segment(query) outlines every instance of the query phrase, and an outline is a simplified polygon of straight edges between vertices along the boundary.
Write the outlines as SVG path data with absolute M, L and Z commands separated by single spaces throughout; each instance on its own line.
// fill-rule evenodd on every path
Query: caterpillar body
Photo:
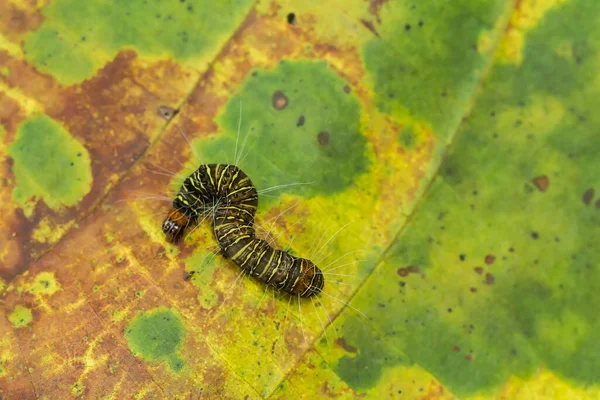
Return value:
M 163 223 L 162 229 L 169 241 L 177 242 L 190 224 L 194 224 L 210 210 L 213 215 L 213 226 L 215 237 L 224 257 L 230 259 L 245 272 L 263 282 L 289 294 L 304 297 L 309 297 L 319 294 L 323 289 L 324 281 L 322 272 L 312 261 L 291 255 L 286 251 L 275 249 L 266 241 L 256 237 L 254 226 L 254 219 L 258 203 L 258 193 L 247 174 L 235 165 L 221 164 L 203 164 L 185 179 L 173 202 L 173 206 Z
M 166 234 L 167 240 L 174 243 L 178 242 L 188 226 L 197 223 L 199 218 L 205 216 L 209 207 L 218 205 L 226 208 L 233 206 L 244 211 L 244 222 L 252 227 L 254 220 L 254 216 L 258 203 L 258 194 L 248 176 L 236 166 L 224 164 L 208 164 L 202 165 L 185 179 L 179 191 L 173 201 L 173 207 L 170 211 L 162 226 L 162 230 Z

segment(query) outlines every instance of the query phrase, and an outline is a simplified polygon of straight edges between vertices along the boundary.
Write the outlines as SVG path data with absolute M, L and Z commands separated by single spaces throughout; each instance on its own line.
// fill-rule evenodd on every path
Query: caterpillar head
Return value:
M 324 278 L 322 272 L 312 261 L 305 259 L 301 259 L 300 278 L 297 283 L 300 296 L 305 298 L 317 295 L 321 292 L 324 286 Z
M 180 239 L 188 225 L 190 221 L 188 217 L 177 209 L 173 208 L 169 212 L 167 216 L 162 225 L 162 230 L 166 235 L 167 241 L 172 243 L 176 243 Z

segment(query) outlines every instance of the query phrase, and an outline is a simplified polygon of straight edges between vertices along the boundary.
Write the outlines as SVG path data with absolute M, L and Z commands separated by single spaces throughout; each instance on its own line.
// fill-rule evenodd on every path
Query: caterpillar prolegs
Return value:
M 185 179 L 173 202 L 173 207 L 161 226 L 169 241 L 177 242 L 190 224 L 194 224 L 210 210 L 213 216 L 213 226 L 215 237 L 224 257 L 230 259 L 245 272 L 263 282 L 289 294 L 310 297 L 316 295 L 322 291 L 324 284 L 322 271 L 310 260 L 293 256 L 286 251 L 275 249 L 267 242 L 255 236 L 254 219 L 258 203 L 258 193 L 248 176 L 238 166 L 225 164 L 203 164 Z

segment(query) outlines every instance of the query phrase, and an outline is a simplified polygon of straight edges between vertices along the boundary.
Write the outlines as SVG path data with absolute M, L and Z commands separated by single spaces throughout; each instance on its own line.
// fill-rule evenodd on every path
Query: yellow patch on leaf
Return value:
M 43 243 L 48 243 L 46 242 L 54 243 L 60 239 L 65 233 L 75 223 L 72 221 L 62 225 L 57 224 L 49 218 L 45 216 L 39 223 L 32 233 L 32 237 L 35 241 Z
M 566 2 L 566 0 L 523 0 L 518 4 L 513 13 L 502 41 L 499 46 L 498 56 L 498 60 L 506 63 L 521 64 L 523 60 L 523 51 L 525 43 L 525 37 L 528 32 L 537 26 L 540 21 L 549 10 Z
M 496 398 L 502 399 L 521 400 L 544 399 L 595 399 L 600 398 L 600 389 L 592 387 L 579 388 L 572 386 L 553 373 L 547 370 L 541 370 L 533 376 L 528 379 L 523 379 L 516 377 L 511 378 L 504 387 L 500 394 Z

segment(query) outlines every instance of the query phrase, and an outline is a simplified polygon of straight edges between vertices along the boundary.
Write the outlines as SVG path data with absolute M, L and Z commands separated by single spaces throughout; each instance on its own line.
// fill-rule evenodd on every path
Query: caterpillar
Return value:
M 223 164 L 203 164 L 185 179 L 173 201 L 173 205 L 162 225 L 162 229 L 168 241 L 175 243 L 179 240 L 189 225 L 196 223 L 210 211 L 213 217 L 213 228 L 215 237 L 224 257 L 231 260 L 246 273 L 268 285 L 272 286 L 289 294 L 302 297 L 312 297 L 322 292 L 324 285 L 323 273 L 312 261 L 291 255 L 286 251 L 275 249 L 266 241 L 256 237 L 254 226 L 254 219 L 258 203 L 258 193 L 247 174 L 235 165 Z

